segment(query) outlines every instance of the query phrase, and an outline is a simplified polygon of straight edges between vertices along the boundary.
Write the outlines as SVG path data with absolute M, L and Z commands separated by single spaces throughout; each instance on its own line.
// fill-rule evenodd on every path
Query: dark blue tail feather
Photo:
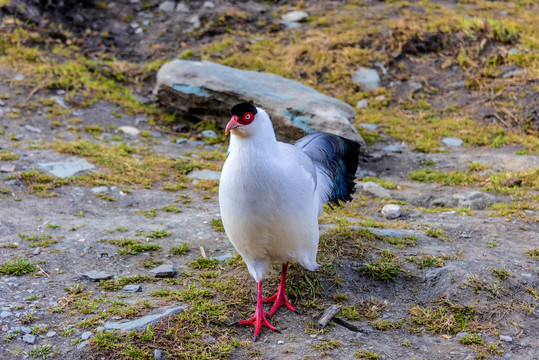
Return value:
M 332 182 L 331 194 L 328 194 L 327 203 L 330 204 L 339 205 L 339 201 L 349 201 L 355 190 L 355 185 L 354 181 L 359 159 L 360 147 L 359 143 L 333 134 L 317 132 L 308 135 L 299 140 L 295 145 L 305 153 L 313 162 L 316 167 L 323 170 L 330 178 Z

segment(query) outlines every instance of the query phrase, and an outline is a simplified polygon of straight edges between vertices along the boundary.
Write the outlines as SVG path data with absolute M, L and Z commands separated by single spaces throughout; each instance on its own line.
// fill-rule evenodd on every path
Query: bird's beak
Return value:
M 242 126 L 244 126 L 236 121 L 240 118 L 236 115 L 232 115 L 231 119 L 226 126 L 225 130 L 225 134 L 228 134 L 230 131 L 231 130 L 238 127 Z

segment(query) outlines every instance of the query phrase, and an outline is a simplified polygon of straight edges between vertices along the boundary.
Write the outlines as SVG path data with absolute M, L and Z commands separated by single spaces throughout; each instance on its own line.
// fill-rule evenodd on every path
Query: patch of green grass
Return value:
M 44 344 L 46 345 L 36 346 L 38 345 L 34 346 L 30 349 L 29 355 L 35 358 L 39 358 L 46 359 L 48 356 L 52 351 L 52 345 L 48 344 Z
M 222 221 L 222 219 L 218 218 L 220 219 L 213 219 L 211 220 L 211 224 L 215 231 L 218 232 L 224 232 L 224 227 Z
M 145 210 L 134 211 L 133 214 L 141 214 L 146 217 L 150 219 L 152 219 L 158 215 L 157 209 L 153 208 L 152 209 L 144 211 Z
M 396 187 L 398 186 L 394 183 L 390 181 L 386 180 L 376 177 L 371 176 L 367 176 L 362 180 L 365 182 L 369 181 L 372 182 L 376 183 L 385 188 L 390 190 L 398 188 Z
M 532 250 L 528 250 L 527 249 L 526 254 L 533 259 L 538 260 L 539 260 L 539 248 L 537 248 Z
M 383 331 L 398 329 L 400 329 L 403 325 L 405 321 L 406 320 L 402 320 L 397 322 L 387 319 L 378 319 L 378 320 L 371 322 L 371 326 L 375 329 Z
M 160 210 L 162 210 L 166 212 L 179 213 L 183 212 L 182 211 L 180 208 L 173 204 L 168 204 L 170 205 L 167 205 Z
M 170 231 L 163 229 L 159 230 L 156 230 L 148 234 L 147 237 L 154 239 L 158 239 L 168 237 L 171 235 Z
M 455 211 L 456 215 L 461 215 L 470 216 L 474 215 L 470 207 L 464 208 L 463 207 L 451 208 L 436 207 L 434 208 L 424 208 L 420 207 L 418 208 L 421 212 L 428 213 L 443 213 Z
M 219 264 L 219 260 L 217 259 L 201 258 L 196 258 L 187 265 L 190 267 L 196 269 L 211 269 L 215 268 Z
M 142 267 L 149 268 L 156 266 L 154 265 L 159 265 L 163 263 L 163 260 L 159 260 L 149 259 L 140 263 Z
M 430 228 L 424 232 L 428 235 L 428 236 L 440 239 L 442 241 L 455 241 L 452 239 L 447 237 L 446 234 L 445 230 L 438 228 Z
M 143 252 L 152 251 L 158 251 L 162 248 L 157 244 L 152 243 L 148 242 L 143 242 L 139 240 L 123 238 L 124 239 L 112 239 L 108 240 L 109 243 L 118 246 L 123 249 L 118 250 L 118 254 L 123 255 L 135 255 Z
M 18 235 L 20 238 L 30 242 L 29 247 L 33 248 L 36 247 L 47 247 L 51 245 L 59 242 L 58 238 L 53 238 L 53 236 L 47 233 L 42 233 L 39 237 L 36 235 L 30 235 L 19 233 Z
M 407 260 L 415 262 L 419 270 L 420 269 L 421 269 L 429 267 L 441 267 L 445 265 L 445 260 L 448 260 L 452 258 L 442 254 L 441 256 L 427 255 L 424 254 L 419 257 L 415 256 L 408 257 Z
M 384 240 L 388 243 L 396 246 L 400 249 L 404 249 L 408 247 L 415 246 L 419 243 L 417 241 L 418 237 L 416 236 L 403 236 L 401 237 L 396 237 L 392 238 L 386 237 Z
M 0 161 L 11 161 L 16 160 L 20 157 L 17 154 L 12 152 L 8 150 L 0 150 Z
M 0 274 L 13 275 L 18 276 L 36 272 L 38 268 L 31 260 L 27 260 L 22 257 L 18 257 L 14 262 L 6 261 L 0 265 Z
M 183 255 L 187 253 L 190 249 L 190 247 L 188 243 L 185 243 L 180 245 L 174 246 L 169 249 L 169 253 L 173 255 Z
M 120 277 L 115 279 L 105 280 L 98 283 L 100 287 L 104 290 L 110 291 L 114 291 L 118 290 L 126 285 L 140 283 L 151 280 L 148 276 L 142 275 L 137 275 L 124 277 Z
M 380 359 L 381 355 L 370 350 L 360 349 L 355 353 L 355 357 L 362 359 L 375 360 Z
M 429 168 L 425 168 L 413 171 L 408 175 L 411 180 L 422 182 L 437 182 L 445 185 L 449 185 L 453 186 L 458 185 L 471 185 L 480 183 L 482 181 L 482 177 L 479 174 L 466 172 L 461 170 L 455 170 L 448 172 L 442 172 Z
M 502 281 L 510 277 L 511 276 L 509 271 L 507 270 L 505 266 L 502 268 L 491 268 L 491 270 L 492 274 Z
M 480 345 L 484 345 L 484 340 L 480 335 L 476 333 L 471 333 L 473 334 L 467 334 L 461 337 L 459 340 L 462 344 L 467 345 L 471 345 L 475 344 Z
M 391 259 L 380 258 L 370 263 L 363 266 L 361 269 L 367 274 L 378 280 L 384 281 L 385 282 L 396 281 L 397 276 L 400 272 L 404 272 L 401 266 Z

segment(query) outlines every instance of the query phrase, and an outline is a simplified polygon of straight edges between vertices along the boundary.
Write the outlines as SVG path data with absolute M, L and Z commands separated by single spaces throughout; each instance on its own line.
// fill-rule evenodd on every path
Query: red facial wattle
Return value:
M 230 130 L 250 124 L 254 119 L 254 114 L 250 112 L 246 112 L 240 117 L 236 115 L 233 115 L 230 120 L 226 126 L 225 130 L 225 134 L 228 134 Z

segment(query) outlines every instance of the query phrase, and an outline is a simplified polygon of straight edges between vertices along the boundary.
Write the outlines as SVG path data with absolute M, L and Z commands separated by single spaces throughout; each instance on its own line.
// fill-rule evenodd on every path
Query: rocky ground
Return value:
M 539 167 L 537 131 L 537 48 L 524 21 L 520 28 L 507 18 L 536 10 L 529 2 L 348 2 L 345 7 L 335 3 L 197 2 L 83 2 L 76 6 L 67 0 L 60 9 L 50 4 L 9 1 L 1 3 L 0 116 L 0 358 L 112 359 L 193 358 L 276 359 L 339 358 L 392 359 L 533 359 L 539 357 L 539 323 L 536 307 L 539 301 Z M 253 313 L 256 286 L 221 229 L 217 199 L 218 175 L 226 155 L 227 141 L 215 123 L 155 103 L 151 91 L 158 66 L 179 53 L 182 58 L 205 59 L 254 70 L 261 68 L 293 78 L 357 107 L 356 126 L 370 146 L 358 169 L 358 191 L 353 201 L 321 216 L 320 270 L 312 273 L 292 264 L 287 290 L 300 315 L 280 309 L 272 321 L 281 333 L 263 330 L 259 342 L 251 343 L 252 328 L 227 326 Z M 442 17 L 450 19 L 460 10 L 491 22 L 461 23 L 462 34 L 433 30 Z M 369 26 L 359 39 L 333 34 L 328 18 L 337 26 L 349 24 L 342 14 L 357 16 L 351 26 Z M 381 80 L 370 91 L 352 77 L 359 64 L 378 70 Z M 325 328 L 316 324 L 323 313 L 333 305 L 341 308 Z M 292 10 L 307 11 L 308 18 L 296 22 L 280 18 Z M 277 266 L 264 284 L 268 295 L 278 284 Z M 330 55 L 312 59 L 299 43 Z M 428 31 L 415 25 L 416 15 L 433 21 Z M 351 66 L 332 54 L 353 58 L 355 48 L 361 55 Z M 286 61 L 285 51 L 298 55 L 294 65 Z M 347 76 L 333 73 L 326 60 Z M 263 41 L 248 37 L 255 32 Z

